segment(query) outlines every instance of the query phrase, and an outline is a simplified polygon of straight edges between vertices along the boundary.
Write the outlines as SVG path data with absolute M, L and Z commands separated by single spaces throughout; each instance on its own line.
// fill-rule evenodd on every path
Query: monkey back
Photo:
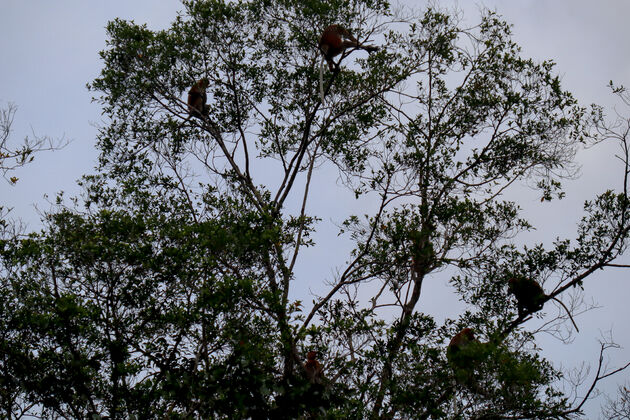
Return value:
M 337 24 L 334 24 L 327 27 L 323 32 L 320 38 L 319 43 L 320 47 L 325 44 L 332 48 L 340 48 L 342 43 L 342 37 L 347 31 L 341 26 Z
M 508 280 L 508 289 L 516 298 L 519 305 L 529 311 L 536 311 L 542 307 L 542 301 L 545 296 L 544 290 L 542 288 L 535 280 L 524 277 L 513 277 Z

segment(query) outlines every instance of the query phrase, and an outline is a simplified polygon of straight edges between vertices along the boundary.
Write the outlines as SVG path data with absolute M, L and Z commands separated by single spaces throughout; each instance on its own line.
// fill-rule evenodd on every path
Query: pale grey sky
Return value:
M 34 163 L 15 172 L 20 179 L 15 187 L 0 180 L 0 203 L 14 208 L 13 215 L 21 217 L 33 230 L 38 228 L 38 217 L 32 205 L 47 209 L 44 193 L 52 197 L 61 189 L 72 195 L 79 191 L 75 180 L 92 169 L 97 155 L 94 149 L 96 130 L 92 124 L 101 122 L 101 112 L 98 105 L 93 103 L 85 85 L 98 75 L 102 65 L 97 53 L 105 47 L 105 24 L 115 17 L 130 19 L 155 29 L 167 27 L 181 7 L 178 1 L 128 0 L 91 1 L 79 0 L 0 0 L 0 106 L 13 101 L 18 107 L 13 128 L 14 141 L 34 134 L 73 140 L 64 150 L 37 155 Z M 514 38 L 522 46 L 524 55 L 538 60 L 554 59 L 565 88 L 573 92 L 583 104 L 598 103 L 610 109 L 615 101 L 606 86 L 609 80 L 630 85 L 630 0 L 553 0 L 488 0 L 481 2 L 448 0 L 438 2 L 442 5 L 459 5 L 468 21 L 477 21 L 479 4 L 500 12 L 514 27 Z M 546 356 L 568 368 L 577 367 L 583 362 L 594 364 L 598 353 L 597 339 L 602 332 L 613 329 L 614 338 L 624 348 L 611 354 L 611 366 L 618 365 L 630 359 L 630 330 L 627 325 L 630 315 L 628 270 L 602 271 L 585 282 L 585 298 L 597 302 L 602 308 L 577 317 L 580 332 L 571 345 L 565 345 L 549 337 L 539 337 Z M 585 200 L 606 189 L 620 187 L 621 168 L 612 156 L 616 148 L 603 145 L 577 155 L 582 167 L 582 177 L 567 184 L 565 200 L 540 204 L 539 194 L 522 187 L 506 197 L 517 200 L 538 230 L 524 238 L 528 243 L 549 242 L 557 236 L 571 236 Z M 420 305 L 425 313 L 440 314 L 449 291 L 436 282 L 427 286 L 422 296 L 432 296 Z M 327 261 L 338 260 L 338 250 L 325 247 L 310 254 L 310 258 Z M 603 383 L 602 389 L 609 392 L 616 390 L 616 385 L 630 379 L 627 372 Z M 600 399 L 588 405 L 589 418 L 598 418 Z M 314 203 L 326 201 L 326 190 L 314 191 Z M 326 174 L 326 178 L 334 180 L 337 174 Z

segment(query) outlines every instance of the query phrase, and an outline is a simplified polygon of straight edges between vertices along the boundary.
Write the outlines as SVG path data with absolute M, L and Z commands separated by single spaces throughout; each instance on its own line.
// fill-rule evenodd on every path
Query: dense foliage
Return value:
M 531 314 L 519 313 L 506 284 L 516 274 L 537 280 L 554 298 L 583 282 L 594 270 L 605 267 L 626 250 L 629 225 L 627 192 L 607 191 L 586 204 L 576 241 L 558 240 L 553 247 L 517 248 L 512 238 L 531 228 L 516 203 L 502 200 L 500 193 L 517 182 L 529 182 L 547 201 L 562 195 L 561 179 L 574 175 L 574 155 L 581 142 L 590 141 L 591 118 L 561 86 L 551 63 L 523 59 L 506 23 L 493 13 L 484 12 L 477 27 L 465 27 L 456 15 L 430 7 L 419 14 L 395 12 L 385 0 L 257 0 L 234 2 L 189 0 L 170 28 L 158 31 L 123 19 L 110 22 L 101 75 L 90 85 L 109 120 L 99 134 L 100 159 L 97 173 L 83 178 L 84 193 L 75 206 L 47 214 L 43 231 L 25 236 L 6 236 L 0 243 L 0 412 L 13 418 L 35 413 L 46 418 L 513 418 L 564 418 L 580 414 L 557 385 L 561 372 L 539 356 L 526 327 Z M 345 192 L 360 202 L 365 215 L 347 215 L 339 208 L 341 240 L 352 240 L 355 246 L 340 268 L 303 259 L 304 247 L 339 245 L 315 242 L 315 231 L 327 223 L 311 211 L 310 196 L 318 169 L 337 170 Z M 358 39 L 382 46 L 375 55 L 355 50 L 343 58 L 340 72 L 323 71 L 324 103 L 320 98 L 319 33 L 330 23 L 344 23 Z M 454 300 L 462 299 L 470 310 L 442 323 L 420 309 L 425 279 L 449 277 Z M 208 77 L 209 118 L 188 118 L 185 93 L 201 77 Z M 294 300 L 294 289 L 307 290 L 300 266 L 327 276 L 327 292 L 310 303 Z M 465 326 L 473 329 L 478 341 L 446 360 L 448 341 Z M 316 350 L 326 376 L 321 383 L 309 381 L 303 366 L 307 351 Z M 564 325 L 566 318 L 556 318 L 551 329 Z

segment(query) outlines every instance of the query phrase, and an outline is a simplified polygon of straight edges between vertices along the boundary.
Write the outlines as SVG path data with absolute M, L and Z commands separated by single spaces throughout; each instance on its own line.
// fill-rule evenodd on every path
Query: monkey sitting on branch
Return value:
M 310 384 L 309 385 L 302 401 L 306 406 L 309 413 L 306 418 L 320 418 L 317 414 L 323 410 L 325 412 L 331 405 L 330 382 L 324 377 L 322 364 L 317 359 L 317 351 L 309 351 L 307 354 L 307 359 L 303 366 L 306 378 Z
M 478 381 L 478 376 L 474 370 L 487 358 L 490 348 L 488 343 L 483 343 L 479 342 L 471 328 L 464 328 L 454 336 L 453 336 L 447 348 L 446 356 L 450 365 L 453 370 L 456 382 L 472 391 L 483 395 L 487 393 L 481 386 Z
M 568 308 L 558 299 L 545 294 L 543 289 L 535 280 L 520 276 L 521 277 L 511 277 L 508 281 L 508 291 L 516 297 L 519 317 L 523 317 L 530 313 L 533 313 L 542 309 L 547 300 L 552 299 L 559 303 L 565 310 L 568 316 L 578 333 L 579 330 Z
M 454 336 L 453 336 L 447 348 L 447 358 L 449 362 L 454 368 L 469 367 L 470 364 L 469 355 L 466 350 L 474 343 L 479 343 L 474 334 L 473 330 L 470 328 L 464 328 Z
M 207 98 L 206 90 L 209 85 L 209 79 L 204 77 L 196 82 L 191 88 L 188 93 L 188 98 L 187 103 L 188 107 L 189 117 L 195 117 L 203 120 L 203 119 L 209 115 L 209 106 L 206 104 Z
M 309 351 L 307 354 L 307 360 L 304 365 L 304 369 L 307 379 L 313 384 L 323 384 L 323 368 L 321 364 L 317 359 L 317 352 L 313 351 Z

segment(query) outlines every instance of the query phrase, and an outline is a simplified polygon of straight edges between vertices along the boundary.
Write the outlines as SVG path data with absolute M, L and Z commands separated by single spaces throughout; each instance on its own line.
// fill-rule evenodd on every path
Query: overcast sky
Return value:
M 38 154 L 34 163 L 13 173 L 20 179 L 15 187 L 0 179 L 0 203 L 14 208 L 13 215 L 22 218 L 33 230 L 38 228 L 38 218 L 34 205 L 45 211 L 49 207 L 43 195 L 53 197 L 60 189 L 71 195 L 79 191 L 75 181 L 94 167 L 96 156 L 94 123 L 101 123 L 101 111 L 84 85 L 97 77 L 102 65 L 97 52 L 105 48 L 105 24 L 115 17 L 147 23 L 150 29 L 160 29 L 169 25 L 181 7 L 177 1 L 131 0 L 90 1 L 80 0 L 0 0 L 0 108 L 11 102 L 18 106 L 13 127 L 13 140 L 19 141 L 26 136 L 47 136 L 73 140 L 64 150 Z M 554 0 L 499 0 L 480 2 L 448 0 L 439 4 L 457 4 L 472 23 L 477 19 L 479 4 L 501 13 L 514 27 L 514 38 L 523 47 L 523 55 L 539 60 L 554 59 L 565 88 L 573 92 L 583 104 L 598 103 L 611 110 L 615 102 L 606 86 L 609 80 L 630 85 L 630 1 Z M 570 346 L 546 337 L 539 337 L 545 355 L 569 368 L 579 366 L 581 362 L 596 363 L 600 333 L 613 329 L 614 338 L 624 349 L 611 354 L 611 365 L 618 365 L 630 358 L 630 330 L 627 325 L 630 316 L 628 271 L 602 271 L 585 282 L 585 296 L 603 307 L 576 318 L 581 331 Z M 548 243 L 557 236 L 571 236 L 581 215 L 582 203 L 604 189 L 620 187 L 621 166 L 612 158 L 615 148 L 604 145 L 578 154 L 582 176 L 566 185 L 567 197 L 561 201 L 540 204 L 538 193 L 520 187 L 510 198 L 517 199 L 538 230 L 525 241 Z M 423 296 L 438 296 L 424 303 L 423 311 L 433 314 L 439 313 L 446 298 L 443 287 L 428 287 Z M 630 379 L 627 372 L 608 381 L 601 389 L 609 392 L 616 390 L 616 385 Z M 334 258 L 335 249 L 322 249 L 311 256 L 318 258 Z M 596 418 L 601 400 L 597 400 L 587 408 L 592 418 Z M 313 192 L 325 202 L 325 190 Z

